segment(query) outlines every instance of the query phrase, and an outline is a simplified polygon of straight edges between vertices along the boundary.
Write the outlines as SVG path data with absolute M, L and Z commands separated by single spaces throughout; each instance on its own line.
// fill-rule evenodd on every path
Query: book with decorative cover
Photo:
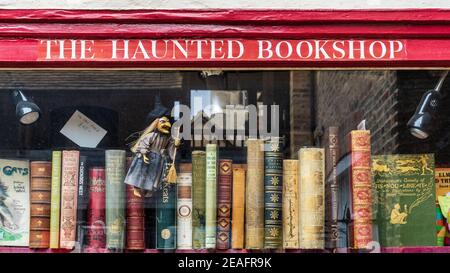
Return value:
M 0 159 L 0 246 L 29 246 L 30 209 L 30 177 L 29 162 L 25 160 L 14 160 Z M 30 210 L 41 211 L 42 206 L 36 206 L 32 205 Z
M 32 210 L 30 217 L 30 231 L 29 248 L 49 248 L 50 238 L 50 214 L 51 192 L 51 168 L 52 170 L 51 162 L 45 161 L 32 161 L 30 164 L 30 173 L 31 181 L 30 179 L 31 196 L 30 200 L 31 206 L 44 208 L 41 210 Z
M 206 174 L 205 179 L 206 183 L 205 198 L 205 216 L 206 220 L 205 227 L 205 248 L 216 248 L 217 209 L 217 182 L 218 174 L 217 176 L 218 156 L 218 148 L 217 144 L 206 144 Z
M 109 249 L 115 249 L 120 250 L 124 248 L 125 238 L 125 200 L 126 196 L 124 183 L 126 167 L 126 152 L 123 150 L 105 150 L 105 187 L 106 209 L 106 247 Z
M 350 132 L 349 137 L 349 171 L 348 175 L 349 179 L 350 194 L 351 200 L 351 223 L 349 232 L 350 246 L 358 249 L 365 248 L 369 248 L 373 239 L 372 190 L 371 167 L 371 148 L 370 131 L 366 130 L 355 130 Z
M 192 249 L 192 164 L 186 163 L 182 163 L 180 166 L 180 172 L 177 178 L 177 193 L 178 197 L 177 202 L 177 249 Z
M 51 189 L 51 204 L 50 211 L 51 209 L 50 222 L 50 248 L 55 249 L 59 248 L 59 242 L 60 220 L 60 209 L 61 201 L 60 197 L 61 191 L 61 173 L 62 151 L 52 151 L 52 166 Z
M 89 181 L 89 171 L 88 156 L 80 154 L 79 171 L 78 187 L 77 208 L 77 221 L 76 228 L 77 232 L 76 239 L 81 248 L 85 245 L 86 241 L 85 240 L 87 219 L 87 210 L 89 199 L 88 185 Z
M 255 139 L 247 139 L 247 165 L 246 188 L 246 209 L 245 214 L 246 218 L 245 229 L 245 236 L 246 240 L 245 247 L 249 249 L 262 249 L 264 246 L 264 152 L 263 154 L 264 146 L 263 140 Z
M 176 211 L 177 207 L 177 188 L 176 183 L 171 183 L 167 181 L 166 176 L 171 165 L 171 163 L 166 163 L 163 171 L 164 175 L 161 185 L 161 189 L 157 191 L 156 208 L 156 249 L 176 249 L 176 225 L 177 215 Z
M 320 148 L 301 148 L 299 151 L 299 232 L 299 247 L 303 249 L 320 249 L 324 248 L 324 224 L 325 219 L 324 210 L 325 203 L 324 202 L 324 158 L 325 156 L 324 149 Z
M 60 248 L 72 249 L 75 245 L 76 234 L 77 204 L 77 191 L 79 168 L 79 151 L 65 151 L 62 152 L 61 199 L 60 231 Z
M 217 191 L 217 234 L 216 249 L 229 249 L 231 242 L 231 217 L 232 195 L 232 159 L 219 159 L 219 173 Z
M 325 175 L 326 173 L 325 182 L 325 200 L 327 200 L 325 210 L 325 238 L 326 248 L 332 249 L 337 247 L 339 234 L 338 231 L 338 191 L 339 187 L 338 182 L 337 166 L 339 159 L 339 127 L 329 127 L 325 133 Z
M 206 186 L 206 155 L 204 151 L 193 151 L 192 154 L 192 239 L 193 249 L 201 249 L 205 248 L 205 200 L 206 192 L 205 194 Z
M 298 212 L 299 206 L 299 199 L 298 170 L 298 160 L 283 160 L 283 193 L 282 197 L 283 203 L 282 202 L 283 208 L 282 214 L 283 224 L 283 247 L 287 249 L 299 249 L 299 216 Z
M 245 210 L 245 182 L 246 172 L 245 168 L 241 167 L 234 167 L 237 165 L 233 165 L 233 175 L 232 198 L 232 207 L 231 214 L 232 212 L 231 223 L 231 228 L 232 232 L 231 241 L 232 239 L 231 246 L 234 249 L 244 249 L 244 244 Z
M 282 248 L 282 193 L 283 187 L 282 185 L 283 181 L 282 177 L 283 171 L 283 158 L 281 150 L 281 138 L 272 138 L 265 141 L 264 147 L 264 235 L 264 248 Z
M 89 200 L 87 220 L 87 224 L 88 228 L 87 232 L 86 241 L 87 247 L 94 248 L 106 248 L 106 231 L 105 200 L 105 167 L 90 167 L 89 170 Z
M 435 168 L 435 176 L 436 198 L 436 217 L 437 239 L 437 245 L 439 246 L 450 245 L 450 234 L 447 227 L 449 221 L 448 221 L 447 217 L 442 210 L 438 200 L 438 196 L 447 196 L 450 192 L 450 168 Z
M 384 247 L 413 246 L 432 246 L 436 245 L 435 198 L 436 193 L 435 189 L 434 158 L 434 154 L 402 154 L 400 155 L 388 155 L 372 156 L 372 163 L 373 183 L 375 188 L 376 196 L 375 204 L 376 208 L 376 217 L 379 233 L 380 244 Z

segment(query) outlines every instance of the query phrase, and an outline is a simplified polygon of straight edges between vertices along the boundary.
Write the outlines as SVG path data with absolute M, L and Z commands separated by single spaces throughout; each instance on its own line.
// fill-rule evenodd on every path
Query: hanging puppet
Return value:
M 170 182 L 176 182 L 176 173 L 174 164 L 176 155 L 176 150 L 180 143 L 180 139 L 172 137 L 171 131 L 172 125 L 168 117 L 168 109 L 161 105 L 159 97 L 156 97 L 155 108 L 149 115 L 147 119 L 150 123 L 147 128 L 142 131 L 138 139 L 132 144 L 131 149 L 134 155 L 131 165 L 125 179 L 125 183 L 134 186 L 134 194 L 139 197 L 143 193 L 146 197 L 150 197 L 159 187 L 164 176 L 164 168 L 166 164 L 172 162 L 172 164 L 166 178 Z

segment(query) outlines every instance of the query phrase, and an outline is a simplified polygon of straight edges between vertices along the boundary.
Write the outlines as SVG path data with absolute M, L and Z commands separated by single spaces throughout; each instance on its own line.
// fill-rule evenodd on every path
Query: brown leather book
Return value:
M 240 249 L 244 248 L 244 240 L 245 206 L 245 169 L 241 167 L 234 167 L 237 165 L 233 165 L 233 176 L 232 199 L 232 225 L 231 229 L 232 233 L 232 249 Z
M 145 240 L 144 233 L 145 229 L 144 220 L 144 202 L 143 195 L 140 197 L 135 195 L 133 190 L 133 186 L 129 185 L 126 185 L 127 189 L 127 207 L 126 214 L 127 212 L 126 227 L 127 232 L 126 237 L 127 249 L 134 250 L 140 250 L 145 249 Z
M 31 179 L 31 196 L 30 201 L 31 205 L 30 224 L 30 248 L 48 248 L 50 241 L 50 218 L 51 186 L 51 162 L 43 161 L 34 161 L 30 163 L 31 173 L 30 171 Z
M 231 224 L 232 180 L 232 160 L 226 159 L 220 159 L 219 162 L 219 174 L 217 196 L 218 203 L 217 204 L 217 232 L 216 249 L 230 249 Z

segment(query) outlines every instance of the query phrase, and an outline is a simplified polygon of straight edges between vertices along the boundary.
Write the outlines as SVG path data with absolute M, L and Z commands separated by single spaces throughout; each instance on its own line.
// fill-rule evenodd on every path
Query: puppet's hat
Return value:
M 169 109 L 162 104 L 159 93 L 155 98 L 155 102 L 153 110 L 147 115 L 147 122 L 150 122 L 157 118 L 164 116 L 166 116 L 170 114 Z

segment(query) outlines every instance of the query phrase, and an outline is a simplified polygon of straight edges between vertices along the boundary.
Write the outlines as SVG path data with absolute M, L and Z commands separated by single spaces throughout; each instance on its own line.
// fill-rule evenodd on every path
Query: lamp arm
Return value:
M 443 83 L 447 76 L 449 72 L 450 71 L 447 70 L 443 71 L 439 80 L 434 89 L 435 91 L 440 92 L 441 86 L 442 88 Z

